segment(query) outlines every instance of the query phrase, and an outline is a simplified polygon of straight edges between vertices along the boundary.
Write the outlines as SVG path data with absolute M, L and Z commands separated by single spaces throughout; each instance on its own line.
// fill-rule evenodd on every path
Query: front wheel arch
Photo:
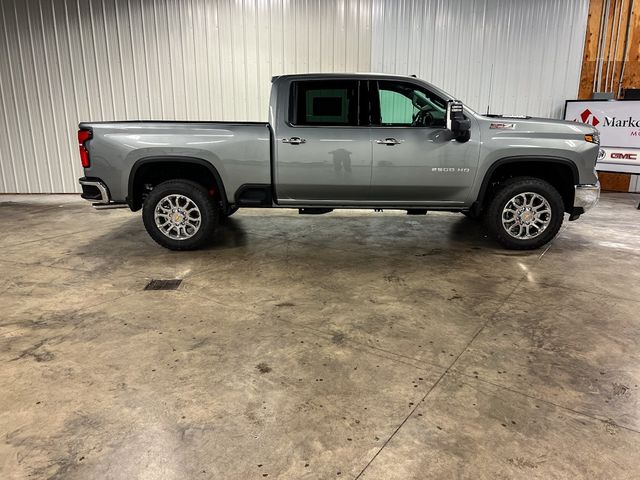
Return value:
M 565 212 L 571 213 L 574 201 L 575 187 L 579 182 L 579 174 L 576 164 L 568 158 L 552 156 L 513 156 L 497 159 L 489 168 L 484 177 L 476 199 L 471 209 L 478 214 L 487 207 L 493 193 L 498 189 L 502 183 L 511 178 L 520 177 L 534 177 L 547 182 L 554 186 L 562 196 Z

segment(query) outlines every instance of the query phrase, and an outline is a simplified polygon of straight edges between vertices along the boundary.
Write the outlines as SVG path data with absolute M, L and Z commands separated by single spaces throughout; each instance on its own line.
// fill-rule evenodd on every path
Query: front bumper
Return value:
M 110 197 L 108 188 L 100 179 L 83 177 L 79 179 L 79 182 L 82 187 L 82 191 L 81 198 L 90 201 L 95 204 L 110 204 Z
M 575 185 L 574 208 L 581 208 L 584 213 L 596 205 L 600 196 L 600 183 L 598 182 L 593 185 Z
M 575 187 L 574 204 L 569 217 L 569 221 L 577 220 L 580 216 L 582 214 L 596 205 L 599 199 L 600 193 L 600 185 L 598 181 L 595 185 L 576 185 Z

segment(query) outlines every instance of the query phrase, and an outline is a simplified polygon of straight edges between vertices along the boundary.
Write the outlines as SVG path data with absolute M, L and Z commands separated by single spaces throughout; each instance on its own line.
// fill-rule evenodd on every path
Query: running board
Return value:
M 107 203 L 109 204 L 101 203 L 93 203 L 92 206 L 98 210 L 118 209 L 123 208 L 129 208 L 128 204 L 124 203 Z

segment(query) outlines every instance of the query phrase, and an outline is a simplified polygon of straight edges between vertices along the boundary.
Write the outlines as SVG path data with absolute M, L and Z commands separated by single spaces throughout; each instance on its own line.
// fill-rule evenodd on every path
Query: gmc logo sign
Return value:
M 637 154 L 633 153 L 627 153 L 613 152 L 609 155 L 611 159 L 619 159 L 632 160 L 636 160 L 637 158 Z

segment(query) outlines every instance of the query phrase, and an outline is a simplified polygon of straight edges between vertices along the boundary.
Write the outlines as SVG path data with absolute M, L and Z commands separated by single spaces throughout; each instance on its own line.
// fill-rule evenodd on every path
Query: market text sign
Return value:
M 588 100 L 584 101 L 566 101 L 565 119 L 589 124 L 597 128 L 600 132 L 601 146 L 610 147 L 640 149 L 640 100 L 614 101 L 601 101 Z

